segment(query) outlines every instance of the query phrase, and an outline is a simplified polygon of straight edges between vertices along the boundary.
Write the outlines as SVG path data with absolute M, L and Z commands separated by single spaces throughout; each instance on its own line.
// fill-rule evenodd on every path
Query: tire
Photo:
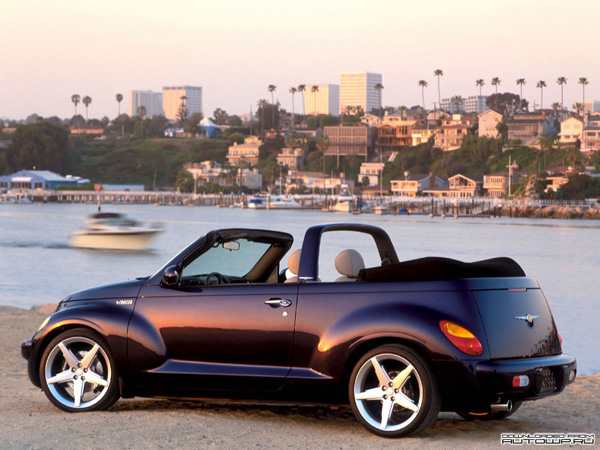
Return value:
M 119 392 L 117 372 L 113 357 L 105 340 L 92 330 L 80 328 L 66 331 L 53 339 L 43 352 L 40 362 L 39 372 L 42 389 L 50 401 L 59 408 L 68 412 L 83 412 L 107 409 L 119 399 Z
M 399 345 L 385 345 L 374 349 L 365 354 L 356 364 L 349 379 L 349 398 L 355 417 L 367 430 L 382 437 L 393 438 L 415 435 L 432 425 L 440 410 L 441 401 L 436 381 L 428 365 L 421 356 L 409 348 Z
M 486 421 L 497 420 L 501 420 L 505 419 L 513 414 L 520 408 L 523 403 L 522 401 L 514 401 L 511 411 L 494 411 L 478 413 L 474 412 L 466 412 L 458 411 L 456 412 L 459 416 L 468 421 L 479 420 Z

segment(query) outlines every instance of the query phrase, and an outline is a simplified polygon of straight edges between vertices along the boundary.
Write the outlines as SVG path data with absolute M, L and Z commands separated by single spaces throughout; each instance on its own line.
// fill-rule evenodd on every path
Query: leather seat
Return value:
M 363 259 L 359 252 L 353 249 L 347 249 L 338 254 L 335 260 L 335 266 L 337 271 L 343 276 L 336 279 L 335 282 L 347 282 L 356 281 L 359 271 L 365 268 L 364 260 Z
M 299 249 L 290 254 L 288 258 L 288 269 L 286 272 L 287 279 L 283 283 L 294 283 L 298 282 L 298 276 L 301 252 L 301 249 Z

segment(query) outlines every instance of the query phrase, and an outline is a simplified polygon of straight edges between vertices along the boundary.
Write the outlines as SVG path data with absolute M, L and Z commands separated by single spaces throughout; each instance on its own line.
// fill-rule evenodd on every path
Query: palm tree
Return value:
M 116 95 L 116 99 L 118 103 L 118 118 L 120 115 L 120 104 L 123 99 L 123 95 L 119 93 L 117 94 Z
M 458 95 L 456 95 L 451 98 L 452 103 L 456 106 L 456 112 L 460 113 L 460 107 L 463 101 L 462 96 Z
M 554 112 L 554 116 L 557 117 L 558 117 L 558 109 L 559 111 L 562 107 L 562 104 L 557 102 L 553 102 L 555 103 L 552 103 L 551 108 L 552 108 Z
M 523 87 L 526 83 L 526 80 L 523 78 L 521 78 L 516 80 L 516 84 L 520 86 L 520 106 L 519 108 L 521 111 L 523 103 L 523 98 L 522 91 Z
M 75 106 L 75 112 L 74 114 L 76 117 L 77 113 L 77 106 L 81 99 L 80 95 L 76 94 L 72 95 L 71 99 Z
M 485 83 L 484 79 L 480 79 L 476 80 L 476 86 L 480 87 L 479 88 L 479 92 L 481 98 L 482 95 L 482 88 L 485 84 Z
M 563 103 L 563 85 L 566 84 L 567 84 L 567 79 L 564 77 L 559 77 L 557 80 L 557 84 L 559 84 L 561 89 L 561 102 L 560 104 L 562 109 L 564 110 Z
M 86 124 L 88 120 L 88 110 L 89 104 L 93 103 L 92 102 L 92 98 L 88 96 L 84 96 L 86 97 L 83 97 L 82 102 L 85 106 L 86 108 Z
M 146 114 L 146 110 L 145 106 L 142 105 L 137 108 L 137 114 L 140 118 L 140 123 L 141 137 L 142 141 L 144 137 L 144 117 Z
M 262 99 L 258 101 L 258 106 L 261 111 L 261 134 L 264 134 L 264 111 L 267 105 L 268 105 L 268 101 L 266 99 Z
M 378 92 L 379 104 L 379 115 L 381 120 L 382 110 L 382 101 L 381 96 L 382 98 L 382 92 L 381 92 L 384 88 L 384 87 L 381 83 L 377 83 L 374 87 L 374 89 Z
M 581 110 L 583 110 L 583 104 L 578 102 L 577 102 L 572 105 L 572 108 L 576 111 L 579 116 Z
M 271 84 L 271 85 L 268 86 L 268 90 L 271 94 L 272 98 L 272 107 L 273 105 L 272 112 L 272 119 L 273 129 L 275 124 L 274 118 L 275 112 L 274 97 L 274 93 L 276 90 L 276 86 Z
M 582 104 L 585 109 L 585 86 L 589 84 L 588 79 L 584 77 L 580 77 L 578 83 L 582 85 L 583 93 Z M 584 109 L 584 113 L 585 115 L 585 111 Z
M 547 87 L 545 81 L 541 80 L 537 82 L 537 89 L 538 87 L 541 91 L 541 97 L 540 110 L 543 110 L 543 88 Z
M 418 85 L 421 87 L 422 91 L 422 97 L 423 109 L 425 110 L 424 90 L 428 85 L 427 81 L 423 80 L 419 80 Z
M 442 70 L 440 69 L 436 69 L 434 72 L 434 76 L 437 76 L 438 78 L 438 105 L 441 105 L 441 100 L 440 81 L 440 77 L 444 75 Z
M 316 95 L 318 91 L 319 93 L 319 86 L 317 85 L 313 85 L 311 88 L 311 93 L 313 93 L 313 112 L 316 117 L 318 114 L 316 102 Z
M 296 91 L 297 93 L 297 88 L 295 87 L 291 87 L 289 90 L 289 91 L 292 95 L 292 124 L 291 128 L 294 129 L 295 125 L 295 118 L 294 120 L 295 112 L 294 98 Z
M 302 84 L 300 84 L 297 89 L 298 91 L 302 93 L 303 109 L 303 115 L 306 115 L 305 104 L 305 95 L 304 93 L 306 89 L 306 85 Z
M 494 77 L 493 79 L 492 77 L 491 83 L 494 87 L 495 85 L 495 95 L 496 93 L 495 102 L 495 106 L 497 110 L 498 99 L 497 94 L 498 96 L 498 87 L 501 83 L 501 81 L 498 77 Z

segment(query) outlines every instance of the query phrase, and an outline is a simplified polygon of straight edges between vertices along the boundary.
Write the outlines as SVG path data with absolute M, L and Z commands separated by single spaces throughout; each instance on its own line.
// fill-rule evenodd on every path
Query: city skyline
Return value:
M 424 97 L 428 109 L 438 100 L 436 69 L 444 70 L 440 80 L 442 97 L 479 95 L 475 80 L 485 79 L 482 95 L 491 95 L 495 90 L 490 81 L 494 76 L 502 79 L 497 91 L 519 93 L 517 78 L 526 78 L 523 95 L 531 105 L 541 103 L 537 81 L 545 80 L 544 107 L 560 101 L 560 87 L 555 81 L 562 75 L 568 80 L 564 88 L 564 104 L 567 108 L 582 99 L 582 86 L 576 83 L 580 77 L 587 77 L 586 101 L 600 98 L 600 67 L 593 64 L 593 47 L 585 42 L 594 42 L 594 20 L 600 12 L 600 3 L 581 0 L 566 4 L 560 1 L 450 2 L 428 0 L 418 3 L 377 1 L 366 5 L 355 0 L 322 2 L 307 0 L 300 8 L 258 0 L 251 3 L 232 0 L 216 4 L 179 0 L 169 3 L 172 17 L 162 2 L 119 2 L 109 0 L 99 5 L 66 0 L 58 4 L 32 0 L 5 4 L 0 19 L 0 51 L 4 58 L 0 73 L 0 117 L 20 120 L 34 113 L 45 117 L 55 115 L 64 118 L 73 116 L 72 94 L 90 95 L 89 118 L 117 117 L 116 93 L 124 94 L 120 112 L 128 111 L 127 95 L 130 90 L 160 91 L 162 86 L 185 84 L 203 87 L 204 114 L 210 117 L 217 106 L 232 114 L 246 114 L 261 99 L 271 100 L 268 85 L 276 85 L 275 100 L 291 113 L 292 99 L 288 89 L 303 84 L 338 84 L 342 72 L 370 72 L 382 74 L 384 88 L 381 94 L 383 106 L 422 105 L 420 79 L 428 82 Z M 296 112 L 300 103 L 296 96 Z

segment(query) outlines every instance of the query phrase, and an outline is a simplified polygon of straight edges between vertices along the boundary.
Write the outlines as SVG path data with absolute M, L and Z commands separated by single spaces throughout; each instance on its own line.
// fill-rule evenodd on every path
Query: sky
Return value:
M 564 91 L 565 107 L 583 99 L 579 77 L 587 77 L 586 100 L 600 99 L 600 67 L 596 46 L 600 0 L 452 0 L 304 0 L 300 2 L 285 0 L 144 0 L 105 0 L 98 2 L 75 0 L 0 0 L 0 118 L 23 119 L 30 115 L 70 117 L 75 113 L 71 95 L 90 96 L 89 118 L 117 117 L 116 93 L 123 93 L 122 112 L 126 111 L 129 90 L 152 90 L 160 93 L 162 86 L 187 84 L 203 87 L 203 110 L 209 117 L 218 106 L 231 114 L 244 114 L 261 99 L 270 99 L 267 85 L 276 84 L 275 98 L 290 112 L 292 108 L 291 86 L 326 83 L 339 84 L 340 72 L 365 71 L 383 74 L 382 102 L 386 106 L 421 105 L 420 79 L 429 82 L 424 94 L 427 109 L 439 98 L 434 70 L 441 69 L 441 97 L 478 95 L 475 79 L 484 79 L 483 95 L 493 94 L 492 77 L 500 77 L 499 92 L 520 92 L 515 79 L 526 78 L 523 96 L 540 107 L 540 90 L 535 88 L 538 80 L 545 80 L 544 107 L 560 100 L 560 88 L 555 80 L 562 75 L 568 79 Z M 296 96 L 295 111 L 301 110 L 301 98 Z

